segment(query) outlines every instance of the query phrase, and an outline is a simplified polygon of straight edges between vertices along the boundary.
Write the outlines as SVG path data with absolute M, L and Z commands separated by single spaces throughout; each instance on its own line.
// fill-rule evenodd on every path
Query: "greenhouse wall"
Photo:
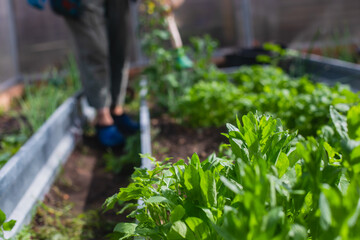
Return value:
M 71 48 L 70 34 L 62 18 L 54 14 L 48 5 L 43 12 L 29 6 L 25 0 L 14 0 L 15 4 L 15 12 L 17 31 L 18 45 L 20 68 L 22 74 L 37 73 L 46 70 L 49 64 L 56 65 L 63 62 L 68 55 Z
M 273 41 L 285 44 L 291 47 L 301 48 L 308 47 L 310 42 L 321 42 L 325 41 L 332 45 L 339 41 L 351 42 L 360 45 L 360 30 L 359 26 L 360 6 L 360 1 L 356 0 L 300 0 L 251 0 L 252 19 L 251 18 L 254 35 L 254 45 L 268 41 Z M 243 45 L 243 37 L 241 19 L 241 0 L 187 0 L 183 6 L 175 12 L 182 35 L 185 40 L 194 35 L 200 36 L 207 33 L 211 34 L 214 38 L 218 39 L 223 47 L 235 46 L 239 46 Z
M 359 29 L 360 0 L 301 0 L 247 0 L 251 5 L 251 16 L 254 44 L 259 44 L 269 41 L 273 41 L 286 44 L 290 47 L 300 49 L 306 49 L 310 46 L 338 44 L 339 43 L 360 45 L 360 27 Z M 17 79 L 18 72 L 24 75 L 43 72 L 50 66 L 58 65 L 64 62 L 72 48 L 72 41 L 68 30 L 62 18 L 52 13 L 49 6 L 43 11 L 36 10 L 28 5 L 25 0 L 1 0 L 0 5 L 0 39 L 1 43 L 0 50 L 0 83 L 3 87 L 5 82 L 13 82 L 8 79 Z M 186 44 L 191 36 L 201 36 L 208 33 L 220 42 L 220 47 L 244 47 L 241 2 L 246 0 L 187 0 L 175 13 L 182 37 Z M 9 11 L 12 4 L 15 11 Z M 16 32 L 16 42 L 12 33 Z M 11 28 L 16 24 L 16 30 Z
M 359 26 L 360 6 L 360 1 L 356 0 L 319 0 L 315 1 L 311 0 L 253 0 L 252 3 L 255 37 L 260 42 L 269 41 L 269 40 L 286 44 L 291 47 L 296 48 L 305 48 L 309 47 L 309 43 L 317 45 L 321 44 L 334 45 L 340 42 L 348 42 L 360 45 L 360 30 Z
M 236 33 L 235 22 L 234 0 L 187 0 L 175 13 L 178 25 L 182 36 L 186 42 L 191 36 L 201 36 L 207 34 L 209 34 L 219 41 L 222 46 L 233 46 L 236 42 Z
M 10 9 L 11 7 L 11 2 L 7 0 L 2 0 L 0 3 L 0 63 L 0 91 L 8 85 L 16 82 L 17 69 L 16 64 L 16 53 L 14 52 L 15 44 L 13 40 L 14 34 L 12 31 L 13 20 Z
M 18 41 L 19 57 L 21 71 L 24 75 L 46 71 L 50 62 L 52 66 L 62 64 L 73 51 L 73 43 L 71 34 L 62 16 L 54 14 L 51 9 L 48 3 L 44 10 L 39 10 L 32 7 L 27 4 L 27 1 L 21 0 L 15 0 L 15 12 Z

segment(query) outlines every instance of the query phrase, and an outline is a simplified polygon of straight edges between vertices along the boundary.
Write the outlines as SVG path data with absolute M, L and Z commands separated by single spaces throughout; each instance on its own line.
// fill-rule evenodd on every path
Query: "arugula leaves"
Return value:
M 127 188 L 121 188 L 119 193 L 108 201 L 106 205 L 111 208 L 113 203 L 121 201 L 141 200 L 129 217 L 136 219 L 138 223 L 119 223 L 114 230 L 123 239 L 136 236 L 148 237 L 152 239 L 237 239 L 241 236 L 247 239 L 334 239 L 354 239 L 360 237 L 360 221 L 358 221 L 360 213 L 360 181 L 358 164 L 359 143 L 349 137 L 345 126 L 346 120 L 332 107 L 331 114 L 334 126 L 344 126 L 338 130 L 340 137 L 344 137 L 349 141 L 355 141 L 353 147 L 347 154 L 341 154 L 322 139 L 316 140 L 312 137 L 305 139 L 296 137 L 297 133 L 292 133 L 285 129 L 280 120 L 264 115 L 249 113 L 236 122 L 236 126 L 227 124 L 229 145 L 222 147 L 223 151 L 217 156 L 213 154 L 203 161 L 195 154 L 186 161 L 182 160 L 173 164 L 166 162 L 156 162 L 153 170 L 137 169 L 132 177 L 133 181 Z M 351 122 L 353 114 L 347 114 Z M 339 148 L 342 153 L 347 149 Z

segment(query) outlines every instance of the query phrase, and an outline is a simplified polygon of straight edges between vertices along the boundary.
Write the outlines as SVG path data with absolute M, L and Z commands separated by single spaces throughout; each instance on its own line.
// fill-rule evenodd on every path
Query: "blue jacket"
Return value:
M 75 18 L 79 18 L 81 14 L 82 10 L 82 0 L 50 0 L 50 4 L 53 11 L 58 14 L 67 17 Z M 30 5 L 39 9 L 44 9 L 45 4 L 47 0 L 27 0 Z
M 47 0 L 28 0 L 28 2 L 30 5 L 35 7 L 39 9 L 43 9 L 45 5 L 46 1 Z

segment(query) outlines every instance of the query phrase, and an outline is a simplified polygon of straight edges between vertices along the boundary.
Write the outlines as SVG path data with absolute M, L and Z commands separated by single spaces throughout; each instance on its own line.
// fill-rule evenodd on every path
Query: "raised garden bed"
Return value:
M 115 173 L 106 168 L 106 159 L 107 151 L 94 144 L 95 142 L 91 137 L 87 137 L 82 141 L 78 142 L 75 149 L 61 169 L 57 179 L 46 194 L 43 200 L 39 205 L 30 224 L 25 227 L 20 233 L 20 236 L 31 236 L 31 239 L 48 239 L 57 237 L 63 239 L 103 239 L 111 232 L 118 221 L 131 221 L 125 217 L 129 212 L 122 214 L 117 214 L 113 211 L 103 212 L 102 206 L 108 196 L 112 195 L 118 191 L 119 187 L 125 187 L 129 182 L 129 177 L 133 171 L 133 166 L 137 166 L 135 161 L 129 165 L 123 167 L 121 172 Z M 120 152 L 111 156 L 120 159 L 122 153 Z
M 180 126 L 171 118 L 167 115 L 160 114 L 151 119 L 147 108 L 145 99 L 143 99 L 140 109 L 142 130 L 142 153 L 153 153 L 159 160 L 163 160 L 165 156 L 168 157 L 174 157 L 174 162 L 181 158 L 185 158 L 190 157 L 195 151 L 200 155 L 200 159 L 204 159 L 210 154 L 217 151 L 218 147 L 221 142 L 226 142 L 226 138 L 219 134 L 226 131 L 224 128 L 202 128 L 202 130 L 185 128 Z M 62 128 L 55 130 L 40 130 L 46 137 L 47 140 L 53 133 L 61 135 L 58 131 L 63 132 L 63 138 L 67 139 L 68 144 L 63 143 L 63 147 L 71 145 L 74 146 L 75 139 L 73 134 L 68 132 L 74 125 L 77 114 L 77 110 L 78 102 L 76 98 L 72 98 L 66 102 L 65 107 L 60 107 L 61 112 L 56 115 L 55 120 L 49 119 L 52 123 L 61 124 Z M 60 164 L 71 151 L 63 151 L 64 148 L 59 148 L 63 150 L 58 150 L 61 154 L 52 154 L 58 156 L 63 156 L 62 160 L 53 160 L 52 169 L 43 170 L 52 178 L 57 170 Z M 14 203 L 11 211 L 6 212 L 10 219 L 16 219 L 20 224 L 25 218 L 22 210 L 21 216 L 11 212 L 20 212 L 15 208 L 18 204 Z M 156 145 L 149 149 L 150 137 L 150 124 L 155 128 L 159 128 L 160 131 L 155 140 Z M 47 191 L 44 189 L 49 189 L 49 184 L 40 189 L 37 184 L 37 197 L 32 193 L 32 202 L 34 203 Z M 14 165 L 10 165 L 0 171 L 0 176 L 5 176 L 2 170 L 10 171 L 14 171 L 14 174 L 18 174 L 28 166 L 24 164 L 24 168 L 15 171 Z M 52 152 L 44 146 L 36 153 L 41 156 L 51 156 Z M 150 169 L 152 165 L 147 158 L 143 159 L 142 167 Z M 17 175 L 13 178 L 1 178 L 0 190 L 4 189 L 4 181 L 7 179 L 14 181 Z M 41 143 L 50 142 L 50 148 L 54 149 L 56 139 L 49 141 L 40 141 Z M 35 146 L 39 145 L 39 137 L 33 136 L 37 143 L 30 148 L 36 152 Z M 13 235 L 20 225 L 17 225 L 12 232 L 6 236 Z M 68 115 L 69 119 L 61 119 L 60 115 Z M 27 208 L 29 213 L 32 207 L 21 205 Z M 21 181 L 21 183 L 27 182 L 30 187 L 31 181 Z M 357 74 L 357 68 L 350 70 Z M 335 65 L 334 68 L 341 68 L 341 66 Z M 69 106 L 71 110 L 66 110 Z M 31 158 L 28 163 L 32 163 Z M 1 197 L 6 196 L 1 193 Z M 20 151 L 19 154 L 25 154 Z M 44 159 L 42 163 L 47 162 Z M 24 173 L 21 177 L 25 177 Z M 13 194 L 19 196 L 20 194 Z M 57 142 L 61 142 L 59 139 Z M 25 190 L 27 187 L 23 187 Z M 48 196 L 51 198 L 51 194 Z
M 0 207 L 9 218 L 17 221 L 17 223 L 11 232 L 6 233 L 7 238 L 13 236 L 25 224 L 29 222 L 34 207 L 49 189 L 62 163 L 65 162 L 74 148 L 77 138 L 75 125 L 77 114 L 77 100 L 74 96 L 61 105 L 58 109 L 44 124 L 20 149 L 4 166 L 0 171 Z
M 210 128 L 208 129 L 200 127 L 200 129 L 186 127 L 179 125 L 177 120 L 169 116 L 168 112 L 164 114 L 158 112 L 157 107 L 150 120 L 155 137 L 151 150 L 148 146 L 143 153 L 153 153 L 154 157 L 159 160 L 169 157 L 174 157 L 176 161 L 181 158 L 186 158 L 192 155 L 193 152 L 197 152 L 202 158 L 207 156 L 212 152 L 211 148 L 225 140 L 223 137 L 214 135 L 224 132 L 225 128 Z M 296 75 L 304 74 L 310 75 L 312 80 L 316 82 L 325 83 L 332 86 L 338 83 L 348 84 L 354 92 L 358 91 L 360 86 L 360 66 L 356 64 L 346 62 L 335 59 L 331 59 L 314 55 L 303 55 L 295 58 L 289 57 L 279 59 L 279 63 L 286 71 Z M 255 63 L 258 55 L 266 54 L 271 55 L 269 51 L 266 51 L 261 48 L 242 52 L 239 56 L 229 56 L 228 61 L 222 62 L 222 66 L 233 66 L 230 68 L 224 68 L 223 71 L 227 73 L 234 73 L 239 67 L 234 65 L 251 65 Z M 176 77 L 184 79 L 184 74 L 180 73 Z M 162 70 L 168 75 L 170 71 L 165 68 Z M 157 65 L 161 65 L 162 60 L 158 59 Z M 211 78 L 211 69 L 207 77 Z M 145 145 L 150 145 L 147 140 Z M 162 65 L 167 65 L 164 61 Z M 146 123 L 148 126 L 148 119 Z M 147 112 L 145 118 L 147 118 Z M 203 118 L 209 117 L 210 115 Z
M 350 85 L 353 91 L 360 91 L 360 65 L 339 60 L 335 59 L 322 57 L 317 55 L 305 55 L 300 60 L 300 65 L 305 73 L 313 75 L 315 80 L 320 82 L 324 82 L 328 84 L 333 85 L 338 82 L 345 84 Z M 294 63 L 294 59 L 292 62 Z
M 125 221 L 125 215 L 115 216 L 114 212 L 103 215 L 102 205 L 107 197 L 115 193 L 119 187 L 128 183 L 128 178 L 133 171 L 133 167 L 140 163 L 134 160 L 126 162 L 117 168 L 118 173 L 111 170 L 114 161 L 121 161 L 121 157 L 127 149 L 114 149 L 114 153 L 110 153 L 105 149 L 100 147 L 95 136 L 85 134 L 83 140 L 81 136 L 82 132 L 81 127 L 84 118 L 91 118 L 94 109 L 89 109 L 81 94 L 68 99 L 22 147 L 17 154 L 12 157 L 0 171 L 1 192 L 6 194 L 1 194 L 1 200 L 2 208 L 8 219 L 16 220 L 16 224 L 11 232 L 5 232 L 5 237 L 9 238 L 20 232 L 20 236 L 44 237 L 47 231 L 48 237 L 55 235 L 76 238 L 94 236 L 95 239 L 99 239 L 111 232 L 115 223 L 120 220 Z M 60 171 L 60 175 L 54 185 L 52 185 Z M 31 222 L 31 225 L 27 226 L 21 231 L 22 227 Z M 59 223 L 50 219 L 57 218 Z M 112 163 L 108 164 L 109 157 Z
M 226 141 L 226 138 L 219 134 L 226 132 L 226 127 L 214 128 L 190 128 L 178 124 L 178 121 L 166 114 L 158 113 L 156 109 L 150 120 L 152 129 L 154 133 L 152 148 L 153 155 L 156 159 L 161 160 L 171 156 L 176 160 L 189 158 L 195 151 L 203 159 L 210 155 L 220 144 Z M 354 92 L 360 90 L 360 65 L 332 59 L 321 57 L 314 55 L 308 55 L 295 60 L 287 60 L 283 65 L 285 69 L 289 70 L 289 65 L 296 63 L 298 69 L 301 68 L 303 72 L 310 74 L 315 81 L 322 82 L 331 85 L 338 83 L 348 84 Z M 256 56 L 254 55 L 248 63 L 248 57 L 244 57 L 244 65 L 254 64 Z M 234 67 L 228 68 L 224 68 L 223 71 L 229 73 L 235 72 L 239 67 Z
M 1 159 L 0 178 L 0 209 L 6 214 L 7 218 L 18 221 L 11 232 L 7 232 L 4 236 L 13 236 L 31 217 L 32 212 L 39 199 L 47 192 L 61 165 L 71 153 L 80 134 L 79 124 L 78 103 L 79 94 L 67 99 L 77 91 L 77 73 L 72 61 L 70 62 L 69 71 L 66 76 L 59 76 L 55 69 L 49 76 L 48 82 L 37 82 L 33 84 L 26 84 L 23 97 L 16 99 L 13 104 L 14 108 L 2 114 L 0 118 L 1 125 L 0 152 Z
M 157 138 L 160 139 L 160 144 L 156 142 L 156 137 L 153 146 L 153 152 L 152 150 L 153 155 L 157 156 L 157 159 L 161 161 L 164 160 L 164 156 L 169 157 L 175 157 L 173 162 L 177 164 L 173 165 L 163 165 L 161 164 L 156 166 L 154 172 L 147 172 L 152 176 L 153 182 L 149 186 L 144 183 L 146 190 L 144 189 L 139 196 L 136 192 L 137 190 L 136 185 L 138 184 L 142 185 L 142 178 L 147 179 L 148 175 L 144 172 L 138 171 L 136 173 L 137 178 L 132 180 L 137 184 L 131 185 L 126 189 L 121 190 L 118 196 L 118 200 L 133 199 L 142 199 L 139 203 L 139 210 L 136 212 L 142 216 L 142 214 L 148 214 L 154 219 L 152 223 L 145 221 L 144 223 L 142 217 L 139 224 L 123 224 L 121 223 L 116 227 L 115 232 L 119 234 L 122 232 L 127 236 L 135 236 L 152 237 L 156 238 L 162 236 L 166 236 L 168 233 L 168 236 L 176 237 L 180 239 L 196 239 L 201 236 L 196 234 L 203 234 L 202 237 L 208 236 L 215 236 L 213 231 L 217 232 L 219 239 L 222 237 L 226 239 L 236 239 L 235 235 L 232 235 L 233 233 L 231 229 L 235 230 L 237 229 L 231 228 L 229 224 L 228 229 L 224 228 L 223 222 L 221 227 L 215 227 L 213 224 L 207 225 L 205 219 L 210 221 L 214 221 L 215 216 L 212 216 L 213 213 L 211 209 L 204 209 L 207 207 L 204 205 L 202 205 L 202 201 L 206 200 L 210 201 L 210 197 L 205 194 L 211 194 L 202 188 L 205 183 L 201 184 L 201 191 L 199 185 L 199 190 L 197 194 L 201 194 L 204 198 L 200 197 L 201 196 L 196 197 L 192 191 L 196 191 L 196 184 L 200 184 L 196 180 L 191 178 L 197 178 L 193 176 L 194 172 L 190 173 L 192 174 L 187 176 L 178 175 L 175 179 L 174 174 L 177 174 L 175 169 L 178 167 L 180 172 L 180 169 L 185 169 L 185 175 L 187 170 L 186 169 L 191 168 L 190 165 L 194 167 L 191 169 L 198 169 L 200 165 L 202 167 L 204 172 L 209 170 L 209 166 L 207 161 L 211 162 L 214 166 L 220 163 L 216 161 L 223 161 L 226 159 L 221 160 L 213 158 L 207 159 L 206 163 L 199 165 L 197 157 L 192 157 L 192 161 L 191 159 L 188 166 L 182 162 L 176 163 L 179 158 L 183 159 L 191 156 L 194 151 L 191 150 L 199 151 L 200 155 L 205 155 L 200 157 L 200 160 L 204 160 L 209 153 L 205 150 L 204 152 L 202 149 L 202 142 L 197 142 L 202 140 L 201 135 L 205 135 L 205 139 L 209 140 L 209 144 L 212 140 L 207 137 L 207 130 L 195 130 L 197 129 L 190 130 L 177 125 L 172 118 L 169 118 L 166 114 L 159 115 L 161 117 L 151 118 L 152 126 L 160 128 L 160 133 Z M 319 64 L 323 67 L 322 71 L 315 72 L 318 74 L 316 76 L 318 80 L 323 80 L 325 79 L 330 82 L 335 79 L 337 80 L 339 79 L 333 76 L 337 76 L 347 74 L 350 70 L 353 74 L 349 78 L 356 76 L 360 73 L 358 66 L 354 65 L 350 66 L 346 64 L 340 63 L 336 61 L 330 61 L 327 59 L 323 59 L 323 62 L 319 62 L 318 60 L 309 61 L 309 59 L 306 59 L 306 66 L 314 69 L 314 65 L 319 70 Z M 224 184 L 232 191 L 236 194 L 241 194 L 243 188 L 232 180 L 234 179 L 226 180 L 221 179 L 221 181 L 215 177 L 216 174 L 214 173 L 214 179 L 217 179 L 216 188 L 220 187 L 221 183 Z M 307 235 L 305 228 L 298 226 L 292 226 L 288 236 L 294 236 L 292 231 L 296 231 L 292 227 L 301 227 L 297 230 L 301 231 L 295 234 L 300 239 L 304 239 Z M 175 181 L 180 181 L 178 185 L 173 186 L 179 194 L 178 199 L 171 195 L 170 190 L 165 190 L 166 186 L 170 187 Z M 232 140 L 231 145 L 236 156 L 243 158 L 245 153 L 239 152 L 239 149 L 235 150 L 236 144 L 240 144 L 240 142 L 234 143 L 234 140 Z M 342 124 L 339 122 L 337 122 L 339 118 L 336 114 L 337 114 L 335 110 L 331 110 L 332 118 L 333 123 L 337 126 L 337 124 Z M 195 201 L 198 208 L 200 204 L 202 206 L 195 211 L 196 207 L 191 205 L 195 209 L 189 208 L 189 202 L 185 199 L 191 199 Z M 211 143 L 213 151 L 217 151 L 219 144 L 223 139 L 217 138 L 212 138 L 219 143 L 214 143 L 214 145 Z M 337 71 L 342 71 L 342 74 L 334 75 L 330 74 L 334 78 L 326 78 L 327 74 L 332 71 L 337 72 L 333 69 L 337 69 Z M 237 134 L 233 132 L 239 131 L 233 127 L 229 127 L 230 134 L 234 134 L 229 138 L 236 138 L 235 135 L 240 138 Z M 276 236 L 271 234 L 275 231 L 265 228 L 266 232 L 262 232 L 263 236 Z M 244 124 L 246 124 L 245 130 L 240 130 L 247 132 L 250 128 L 250 122 L 243 121 Z M 347 83 L 351 83 L 354 91 L 356 90 L 357 82 L 353 81 L 347 81 Z M 222 132 L 221 128 L 220 131 L 212 129 L 213 131 L 211 136 L 218 135 Z M 195 214 L 196 211 L 200 211 L 200 209 L 203 209 L 205 215 L 203 216 L 199 213 L 200 214 Z M 252 234 L 255 234 L 259 230 L 258 234 L 260 233 L 260 229 L 257 230 L 254 227 Z M 166 211 L 171 215 L 162 215 L 162 211 Z M 184 220 L 188 215 L 192 216 L 187 218 L 184 222 L 179 221 L 184 217 Z M 143 212 L 142 210 L 144 206 L 150 212 Z M 250 141 L 250 139 L 246 139 L 246 135 L 244 135 L 245 140 L 241 138 L 243 142 L 244 141 Z M 279 171 L 283 171 L 280 166 L 277 165 L 276 167 Z M 198 170 L 200 175 L 199 182 L 202 177 L 202 171 Z M 316 234 L 312 228 L 311 233 L 314 237 Z M 249 151 L 248 154 L 254 151 L 250 148 L 245 151 Z M 168 176 L 169 180 L 171 178 L 168 183 L 164 176 Z M 185 205 L 181 205 L 180 198 L 183 200 Z M 196 226 L 201 226 L 202 231 L 200 231 Z M 321 230 L 325 230 L 324 237 L 327 233 L 325 227 Z M 327 138 L 327 141 L 332 141 L 335 139 Z M 337 129 L 340 134 L 346 134 L 341 132 L 341 130 Z M 326 151 L 333 151 L 328 148 L 326 146 Z M 165 187 L 165 188 L 158 188 L 155 186 L 161 186 Z M 347 214 L 352 215 L 351 209 Z M 152 224 L 154 224 L 155 228 L 149 227 Z M 265 211 L 264 214 L 273 214 Z M 307 149 L 303 151 L 311 151 L 308 147 Z M 355 186 L 357 180 L 353 179 Z M 281 178 L 281 176 L 285 172 L 279 173 Z M 331 208 L 335 207 L 333 202 Z M 320 202 L 320 205 L 324 206 L 324 204 Z M 152 208 L 156 205 L 160 207 Z M 334 227 L 334 232 L 336 230 L 338 228 Z M 352 172 L 351 167 L 348 171 Z M 359 99 L 354 101 L 358 103 Z M 251 118 L 251 115 L 248 115 L 248 118 Z M 238 122 L 238 128 L 241 127 Z M 303 171 L 307 171 L 304 167 Z M 180 204 L 175 208 L 176 204 Z M 211 228 L 212 225 L 215 228 L 213 229 Z M 301 139 L 296 141 L 303 141 Z M 265 215 L 269 218 L 271 216 Z M 322 77 L 321 74 L 325 74 Z M 247 142 L 248 145 L 251 142 Z M 224 152 L 220 153 L 224 155 Z M 224 162 L 224 166 L 227 164 Z M 177 190 L 177 186 L 180 188 Z M 265 231 L 263 228 L 261 231 Z M 285 232 L 281 233 L 285 235 Z M 260 121 L 258 124 L 261 125 Z M 313 134 L 316 135 L 315 131 Z M 336 145 L 334 142 L 331 143 Z M 351 160 L 345 160 L 348 161 L 353 161 Z M 349 132 L 350 136 L 352 134 Z M 163 141 L 162 139 L 167 139 Z M 278 161 L 277 159 L 274 163 Z M 220 174 L 225 174 L 224 172 Z M 327 221 L 332 221 L 328 219 Z M 181 225 L 184 223 L 186 225 Z M 349 225 L 350 227 L 354 225 Z M 180 177 L 182 180 L 179 180 Z M 179 207 L 183 206 L 184 208 Z M 339 140 L 335 140 L 335 142 L 337 141 Z M 210 184 L 210 182 L 206 183 Z M 196 140 L 193 142 L 191 141 Z M 155 219 L 160 218 L 157 220 Z M 189 135 L 186 134 L 189 133 Z M 184 151 L 183 147 L 184 145 Z M 208 186 L 206 187 L 212 187 Z M 238 203 L 241 204 L 241 202 Z M 235 214 L 235 212 L 232 213 Z M 207 217 L 204 216 L 207 215 Z M 238 220 L 241 221 L 241 219 Z M 191 225 L 194 224 L 194 226 Z M 275 145 L 274 146 L 276 149 Z M 358 150 L 353 150 L 356 151 Z M 299 153 L 300 155 L 300 150 Z M 326 181 L 328 180 L 323 180 Z M 242 183 L 245 184 L 247 183 Z M 215 185 L 214 188 L 215 190 Z M 234 220 L 236 219 L 231 219 Z
M 222 127 L 216 128 L 217 127 L 201 128 L 191 128 L 180 125 L 168 116 L 164 115 L 151 118 L 151 128 L 155 134 L 153 141 L 152 148 L 153 156 L 160 161 L 171 156 L 173 162 L 190 157 L 196 152 L 201 159 L 205 159 L 217 149 L 221 143 L 225 143 L 228 139 L 220 134 L 226 132 L 226 128 Z

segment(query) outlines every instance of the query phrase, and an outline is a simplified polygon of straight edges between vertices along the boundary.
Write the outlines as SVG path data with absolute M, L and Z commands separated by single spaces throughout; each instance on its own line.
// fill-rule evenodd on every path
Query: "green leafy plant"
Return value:
M 319 129 L 324 125 L 328 124 L 330 117 L 328 109 L 332 105 L 343 112 L 348 110 L 351 106 L 359 103 L 359 93 L 353 93 L 345 86 L 341 85 L 337 85 L 330 87 L 324 84 L 311 82 L 308 77 L 294 78 L 285 73 L 279 68 L 270 66 L 266 67 L 260 66 L 253 66 L 249 67 L 242 67 L 229 76 L 225 75 L 220 75 L 223 77 L 213 78 L 207 82 L 201 81 L 193 85 L 178 102 L 178 112 L 173 115 L 183 118 L 183 122 L 195 127 L 206 126 L 222 126 L 226 121 L 230 121 L 235 112 L 243 114 L 249 111 L 258 111 L 263 113 L 267 113 L 280 118 L 289 129 L 298 129 L 300 134 L 307 136 L 314 136 Z
M 198 70 L 205 70 L 212 66 L 211 65 L 213 54 L 217 47 L 220 44 L 208 35 L 204 35 L 203 37 L 196 37 L 190 38 L 191 46 L 191 51 L 192 55 L 195 60 L 195 69 Z
M 18 134 L 7 135 L 2 138 L 0 142 L 0 168 L 3 167 L 11 156 L 13 156 L 20 148 L 27 139 L 28 137 L 25 135 L 20 133 Z
M 275 67 L 279 66 L 279 65 L 281 61 L 286 59 L 286 58 L 290 57 L 294 58 L 299 56 L 299 54 L 297 51 L 290 49 L 286 49 L 284 48 L 280 45 L 269 42 L 263 44 L 262 48 L 270 53 L 268 55 L 262 54 L 256 56 L 256 61 L 261 64 L 262 63 L 269 64 Z
M 4 135 L 0 137 L 0 168 L 4 166 L 9 159 L 13 156 L 33 133 L 40 128 L 47 119 L 56 109 L 62 103 L 80 89 L 79 73 L 78 73 L 74 58 L 70 57 L 66 67 L 69 73 L 62 77 L 55 68 L 49 74 L 48 82 L 40 84 L 40 87 L 35 84 L 25 86 L 25 95 L 24 99 L 19 100 L 20 110 L 18 113 L 11 113 L 10 115 L 16 119 L 20 126 L 20 129 L 13 133 Z
M 170 35 L 167 28 L 167 23 L 165 17 L 168 10 L 162 2 L 158 0 L 146 0 L 141 2 L 140 7 L 140 22 L 141 30 L 140 28 L 141 36 L 141 40 L 142 48 L 145 54 L 149 57 L 153 57 L 156 55 L 157 49 L 163 48 L 169 45 Z
M 4 231 L 11 231 L 14 226 L 16 222 L 17 221 L 13 220 L 6 221 L 6 216 L 4 212 L 0 209 L 0 240 L 5 239 L 4 235 Z
M 154 104 L 161 109 L 173 113 L 179 112 L 177 105 L 177 100 L 183 96 L 194 83 L 213 77 L 210 73 L 219 73 L 211 63 L 211 57 L 218 44 L 208 35 L 201 37 L 195 37 L 190 39 L 191 45 L 183 47 L 179 49 L 172 49 L 170 42 L 170 34 L 167 27 L 167 22 L 165 18 L 169 11 L 163 1 L 155 0 L 147 0 L 140 3 L 142 34 L 142 47 L 145 54 L 149 59 L 148 65 L 143 72 L 148 81 L 148 94 Z M 191 69 L 182 69 L 178 64 L 179 52 L 192 57 L 194 65 Z
M 241 97 L 244 93 L 238 88 L 234 87 L 234 85 L 227 81 L 222 82 L 214 81 L 207 82 L 205 81 L 200 81 L 191 88 L 180 100 L 178 111 L 175 116 L 194 127 L 199 127 L 220 126 L 224 125 L 224 120 L 232 119 L 236 113 L 248 111 L 253 103 L 249 98 L 245 99 Z
M 131 136 L 127 137 L 124 149 L 124 153 L 120 156 L 116 156 L 111 152 L 107 152 L 104 156 L 105 161 L 107 170 L 113 172 L 117 174 L 121 173 L 125 166 L 130 164 L 133 165 L 137 165 L 139 164 L 141 160 L 138 154 L 141 151 L 140 146 L 140 138 L 139 134 L 138 134 Z
M 65 240 L 69 239 L 73 240 L 88 239 L 97 239 L 97 231 L 107 229 L 108 232 L 113 227 L 112 223 L 102 218 L 100 212 L 96 210 L 89 210 L 79 214 L 75 214 L 72 212 L 73 204 L 66 202 L 62 202 L 57 206 L 50 206 L 43 203 L 40 203 L 37 209 L 37 214 L 32 223 L 24 227 L 14 238 L 14 240 L 27 240 L 32 239 L 43 240 L 54 239 Z
M 171 113 L 175 113 L 178 112 L 177 100 L 186 94 L 187 91 L 196 83 L 202 80 L 209 81 L 225 78 L 224 73 L 217 71 L 214 65 L 210 64 L 211 56 L 216 44 L 208 35 L 203 38 L 193 38 L 192 41 L 194 45 L 194 48 L 189 48 L 189 56 L 192 52 L 196 58 L 194 61 L 194 67 L 191 69 L 182 69 L 177 67 L 177 50 L 169 49 L 162 47 L 157 47 L 148 67 L 143 72 L 148 81 L 148 92 L 157 106 Z
M 360 172 L 360 134 L 359 136 L 360 130 L 359 105 L 351 107 L 348 112 L 346 117 L 339 113 L 335 108 L 331 107 L 330 109 L 330 113 L 332 121 L 331 125 L 324 126 L 319 132 L 319 135 L 323 138 L 328 142 L 333 145 L 336 150 L 342 153 L 342 157 L 347 163 L 347 165 L 351 171 L 352 174 Z
M 79 77 L 74 60 L 75 59 L 70 58 L 68 67 L 69 71 L 68 75 L 64 77 L 59 75 L 57 70 L 53 69 L 51 73 L 48 82 L 43 84 L 40 88 L 34 85 L 27 85 L 25 88 L 25 99 L 20 101 L 21 111 L 24 115 L 34 131 L 36 131 L 56 109 L 58 106 L 80 89 L 80 84 Z
M 154 160 L 155 169 L 137 169 L 132 177 L 133 181 L 127 188 L 121 188 L 118 194 L 107 200 L 106 205 L 109 209 L 119 201 L 141 200 L 138 204 L 129 203 L 139 207 L 128 216 L 137 219 L 137 223 L 119 223 L 114 230 L 116 239 L 125 239 L 135 236 L 140 236 L 152 239 L 238 239 L 240 235 L 247 239 L 327 239 L 331 238 L 354 239 L 359 237 L 360 194 L 358 190 L 360 186 L 360 179 L 358 174 L 357 149 L 359 144 L 350 151 L 350 158 L 344 157 L 323 140 L 307 139 L 297 139 L 295 134 L 285 130 L 280 121 L 268 116 L 261 116 L 250 113 L 242 117 L 242 123 L 238 119 L 236 126 L 228 124 L 228 137 L 230 143 L 219 156 L 212 155 L 202 163 L 196 153 L 187 162 L 183 160 L 172 164 L 165 162 L 161 163 Z M 334 111 L 331 116 L 336 127 L 344 135 L 343 128 L 340 126 Z
M 356 46 L 353 45 L 351 39 L 352 37 L 348 27 L 343 28 L 345 29 L 340 29 L 338 28 L 333 30 L 328 37 L 327 41 L 330 42 L 330 45 L 325 47 L 321 50 L 322 54 L 327 57 L 336 58 L 341 60 L 350 62 L 357 63 L 359 59 L 358 55 L 356 52 Z

